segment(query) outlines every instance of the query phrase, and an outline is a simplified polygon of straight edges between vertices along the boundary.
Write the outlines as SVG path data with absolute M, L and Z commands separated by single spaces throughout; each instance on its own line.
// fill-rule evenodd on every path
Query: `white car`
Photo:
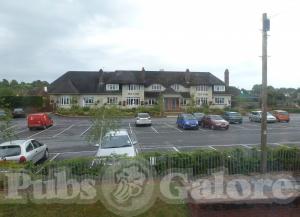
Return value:
M 262 111 L 252 111 L 249 116 L 249 120 L 252 121 L 257 122 L 261 122 L 262 116 Z M 273 123 L 277 122 L 276 116 L 275 118 L 270 112 L 267 112 L 267 122 L 269 123 Z
M 16 140 L 9 142 L 7 142 L 0 144 L 0 160 L 15 161 L 20 163 L 29 162 L 37 163 L 39 161 L 43 159 L 47 159 L 49 155 L 47 145 L 41 143 L 35 140 L 31 139 L 29 140 Z
M 129 134 L 127 130 L 125 129 L 121 129 L 116 131 L 111 131 L 104 136 L 101 142 L 102 143 L 96 146 L 100 146 L 99 147 L 96 157 L 107 157 L 117 155 L 123 155 L 129 157 L 133 157 L 137 155 L 137 150 L 135 146 L 137 145 L 137 142 L 134 136 Z
M 151 126 L 152 124 L 151 118 L 149 114 L 147 113 L 138 113 L 137 118 L 136 116 L 135 124 L 136 126 L 145 125 Z

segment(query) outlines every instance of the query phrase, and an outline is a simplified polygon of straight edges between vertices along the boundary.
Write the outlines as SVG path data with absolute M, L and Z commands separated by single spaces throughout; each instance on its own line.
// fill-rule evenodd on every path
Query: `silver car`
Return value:
M 29 140 L 17 140 L 0 144 L 0 160 L 15 161 L 20 163 L 29 162 L 37 163 L 39 161 L 43 159 L 47 159 L 49 155 L 47 145 L 41 143 L 35 140 L 31 139 Z
M 136 126 L 145 125 L 151 126 L 152 124 L 151 118 L 149 114 L 147 113 L 138 113 L 137 118 L 136 116 L 135 124 Z
M 257 122 L 261 122 L 262 118 L 262 111 L 252 111 L 249 116 L 249 120 L 252 121 Z M 273 123 L 277 122 L 276 116 L 275 118 L 270 112 L 267 112 L 267 122 L 269 123 Z
M 104 136 L 101 142 L 101 144 L 98 144 L 99 148 L 97 152 L 96 157 L 107 157 L 117 155 L 123 155 L 129 157 L 133 157 L 137 155 L 137 150 L 135 146 L 138 144 L 136 139 L 135 136 L 131 135 L 126 129 L 122 129 L 115 131 L 111 131 Z

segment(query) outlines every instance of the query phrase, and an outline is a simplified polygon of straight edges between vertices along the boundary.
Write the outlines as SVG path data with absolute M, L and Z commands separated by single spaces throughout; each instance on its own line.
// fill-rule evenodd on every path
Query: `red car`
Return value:
M 202 126 L 203 128 L 207 127 L 211 129 L 226 129 L 226 131 L 229 127 L 229 122 L 228 122 L 221 117 L 222 116 L 216 115 L 206 115 L 202 120 Z
M 53 125 L 53 121 L 51 117 L 49 117 L 49 115 L 45 113 L 38 113 L 36 114 L 32 114 L 28 115 L 27 120 L 28 128 L 31 130 L 35 128 L 40 128 L 45 129 Z

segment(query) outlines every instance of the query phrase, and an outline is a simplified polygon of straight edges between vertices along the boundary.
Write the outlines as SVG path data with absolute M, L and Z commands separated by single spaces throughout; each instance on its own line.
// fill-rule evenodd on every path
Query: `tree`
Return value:
M 18 82 L 16 80 L 12 80 L 10 83 L 10 87 L 17 87 L 18 86 Z
M 98 109 L 97 109 L 93 118 L 91 127 L 90 132 L 87 137 L 88 142 L 94 144 L 99 144 L 101 147 L 102 139 L 108 132 L 112 131 L 116 131 L 119 127 L 119 121 L 118 116 L 119 112 L 117 108 L 113 108 L 107 109 L 104 106 Z
M 10 141 L 10 142 L 17 137 L 13 128 L 10 123 L 11 123 L 11 116 L 7 115 L 1 120 L 0 121 L 0 140 L 4 142 Z

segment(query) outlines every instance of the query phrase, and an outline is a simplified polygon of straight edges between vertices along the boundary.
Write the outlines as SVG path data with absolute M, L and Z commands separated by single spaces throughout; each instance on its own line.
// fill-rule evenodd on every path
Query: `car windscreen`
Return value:
M 138 117 L 141 118 L 150 118 L 149 114 L 138 114 Z
M 195 117 L 194 116 L 190 114 L 185 114 L 187 115 L 183 115 L 183 118 L 186 120 L 195 120 Z
M 288 115 L 288 112 L 278 112 L 279 115 Z
M 9 146 L 0 146 L 0 158 L 6 157 L 19 156 L 21 154 L 21 150 L 20 146 L 14 145 L 16 146 L 11 145 Z
M 217 115 L 212 115 L 214 116 L 210 116 L 212 120 L 223 120 L 223 118 L 222 117 Z
M 101 148 L 105 149 L 108 148 L 112 148 L 129 147 L 133 145 L 131 143 L 128 136 L 126 135 L 119 135 L 117 136 L 105 136 L 102 141 Z
M 242 116 L 238 113 L 228 113 L 229 116 L 234 117 L 240 117 Z
M 13 110 L 15 111 L 13 112 L 23 112 L 23 109 L 19 108 L 17 108 Z

